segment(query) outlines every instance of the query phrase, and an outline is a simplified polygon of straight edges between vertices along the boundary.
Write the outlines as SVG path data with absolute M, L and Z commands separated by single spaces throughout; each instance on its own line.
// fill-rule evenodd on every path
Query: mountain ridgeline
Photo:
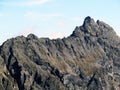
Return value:
M 52 39 L 52 40 L 48 38 L 39 38 L 36 36 L 32 34 L 30 34 L 26 37 L 22 36 L 17 36 L 19 37 L 9 39 L 0 46 L 0 90 L 120 90 L 120 37 L 116 35 L 116 34 L 112 27 L 111 27 L 103 22 L 98 20 L 95 22 L 90 16 L 86 17 L 82 26 L 77 26 L 73 32 L 69 37 L 61 39 Z

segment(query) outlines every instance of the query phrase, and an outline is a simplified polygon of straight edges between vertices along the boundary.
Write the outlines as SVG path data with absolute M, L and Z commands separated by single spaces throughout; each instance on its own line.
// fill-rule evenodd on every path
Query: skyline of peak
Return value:
M 120 22 L 119 18 L 120 14 L 119 10 L 120 6 L 120 1 L 116 0 L 109 0 L 103 1 L 105 0 L 98 1 L 94 0 L 88 1 L 84 0 L 84 1 L 79 0 L 75 1 L 57 0 L 22 0 L 18 1 L 14 0 L 8 1 L 10 0 L 1 0 L 0 3 L 0 31 L 1 29 L 0 43 L 4 42 L 5 41 L 9 38 L 18 36 L 22 35 L 26 36 L 31 33 L 32 33 L 40 37 L 48 37 L 52 39 L 52 38 L 56 38 L 60 37 L 60 38 L 69 36 L 76 26 L 79 26 L 83 24 L 83 21 L 87 15 L 93 18 L 95 22 L 97 20 L 103 21 L 113 27 L 116 33 L 120 36 Z
M 50 40 L 55 39 L 59 39 L 60 38 L 61 39 L 73 36 L 78 37 L 79 37 L 83 36 L 83 32 L 85 35 L 88 34 L 91 36 L 95 36 L 98 37 L 99 36 L 103 36 L 107 37 L 107 36 L 111 37 L 112 36 L 116 36 L 116 33 L 114 29 L 109 25 L 102 21 L 98 20 L 96 22 L 93 20 L 95 19 L 89 16 L 88 16 L 84 18 L 83 22 L 84 23 L 78 26 L 76 26 L 75 30 L 74 28 L 70 35 L 66 36 L 67 37 L 63 36 L 61 37 L 56 33 L 53 34 L 53 35 L 46 37 L 48 36 L 45 36 L 41 37 L 36 34 L 32 33 L 28 33 L 25 37 L 25 35 L 19 35 L 14 37 L 6 38 L 9 39 L 15 38 L 20 36 L 21 38 L 21 36 L 24 37 L 31 39 L 45 38 L 52 39 Z

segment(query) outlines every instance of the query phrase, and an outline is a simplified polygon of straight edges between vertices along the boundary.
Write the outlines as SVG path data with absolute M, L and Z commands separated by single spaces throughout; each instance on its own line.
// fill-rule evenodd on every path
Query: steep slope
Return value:
M 67 38 L 51 40 L 48 38 L 39 38 L 33 34 L 29 34 L 27 37 L 21 36 L 7 40 L 0 48 L 0 89 L 5 90 L 120 90 L 120 38 L 119 38 L 111 27 L 103 22 L 98 20 L 96 23 L 91 17 L 86 17 L 82 26 L 78 27 L 76 27 L 72 34 L 68 37 Z

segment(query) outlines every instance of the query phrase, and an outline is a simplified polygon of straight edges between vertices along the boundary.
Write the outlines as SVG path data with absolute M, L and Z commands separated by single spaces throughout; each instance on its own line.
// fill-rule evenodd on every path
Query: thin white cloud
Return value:
M 52 39 L 63 38 L 63 34 L 61 32 L 58 32 L 54 33 L 48 36 L 51 40 Z
M 7 16 L 8 16 L 8 14 L 2 13 L 0 13 L 0 17 Z
M 31 33 L 36 34 L 37 34 L 37 26 L 29 26 L 25 27 L 21 30 L 19 34 L 22 35 L 26 36 Z
M 0 17 L 4 15 L 0 13 Z
M 57 13 L 42 13 L 32 12 L 28 12 L 24 14 L 25 17 L 33 20 L 40 19 L 44 21 L 48 20 L 52 18 L 58 17 L 62 17 L 64 15 Z
M 82 19 L 78 16 L 77 16 L 70 18 L 74 21 L 80 21 Z
M 65 27 L 65 20 L 62 19 L 58 21 L 57 24 L 58 27 Z
M 0 2 L 0 5 L 11 6 L 32 6 L 41 5 L 48 2 L 53 1 L 51 0 L 32 0 L 34 1 L 30 1 L 18 2 Z
M 63 16 L 61 14 L 57 13 L 46 13 L 46 14 L 34 12 L 28 12 L 23 16 L 32 17 L 56 17 Z

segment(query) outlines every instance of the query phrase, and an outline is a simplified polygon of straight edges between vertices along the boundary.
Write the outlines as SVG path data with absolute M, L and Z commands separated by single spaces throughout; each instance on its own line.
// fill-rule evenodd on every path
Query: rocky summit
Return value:
M 73 32 L 69 37 L 61 39 L 52 39 L 52 40 L 48 38 L 39 38 L 33 34 L 29 34 L 27 37 L 21 36 L 17 36 L 19 37 L 9 39 L 0 46 L 0 90 L 120 90 L 120 37 L 116 35 L 116 34 L 112 27 L 111 27 L 107 24 L 103 22 L 98 20 L 96 22 L 89 16 L 85 18 L 83 25 L 79 26 L 77 26 Z

